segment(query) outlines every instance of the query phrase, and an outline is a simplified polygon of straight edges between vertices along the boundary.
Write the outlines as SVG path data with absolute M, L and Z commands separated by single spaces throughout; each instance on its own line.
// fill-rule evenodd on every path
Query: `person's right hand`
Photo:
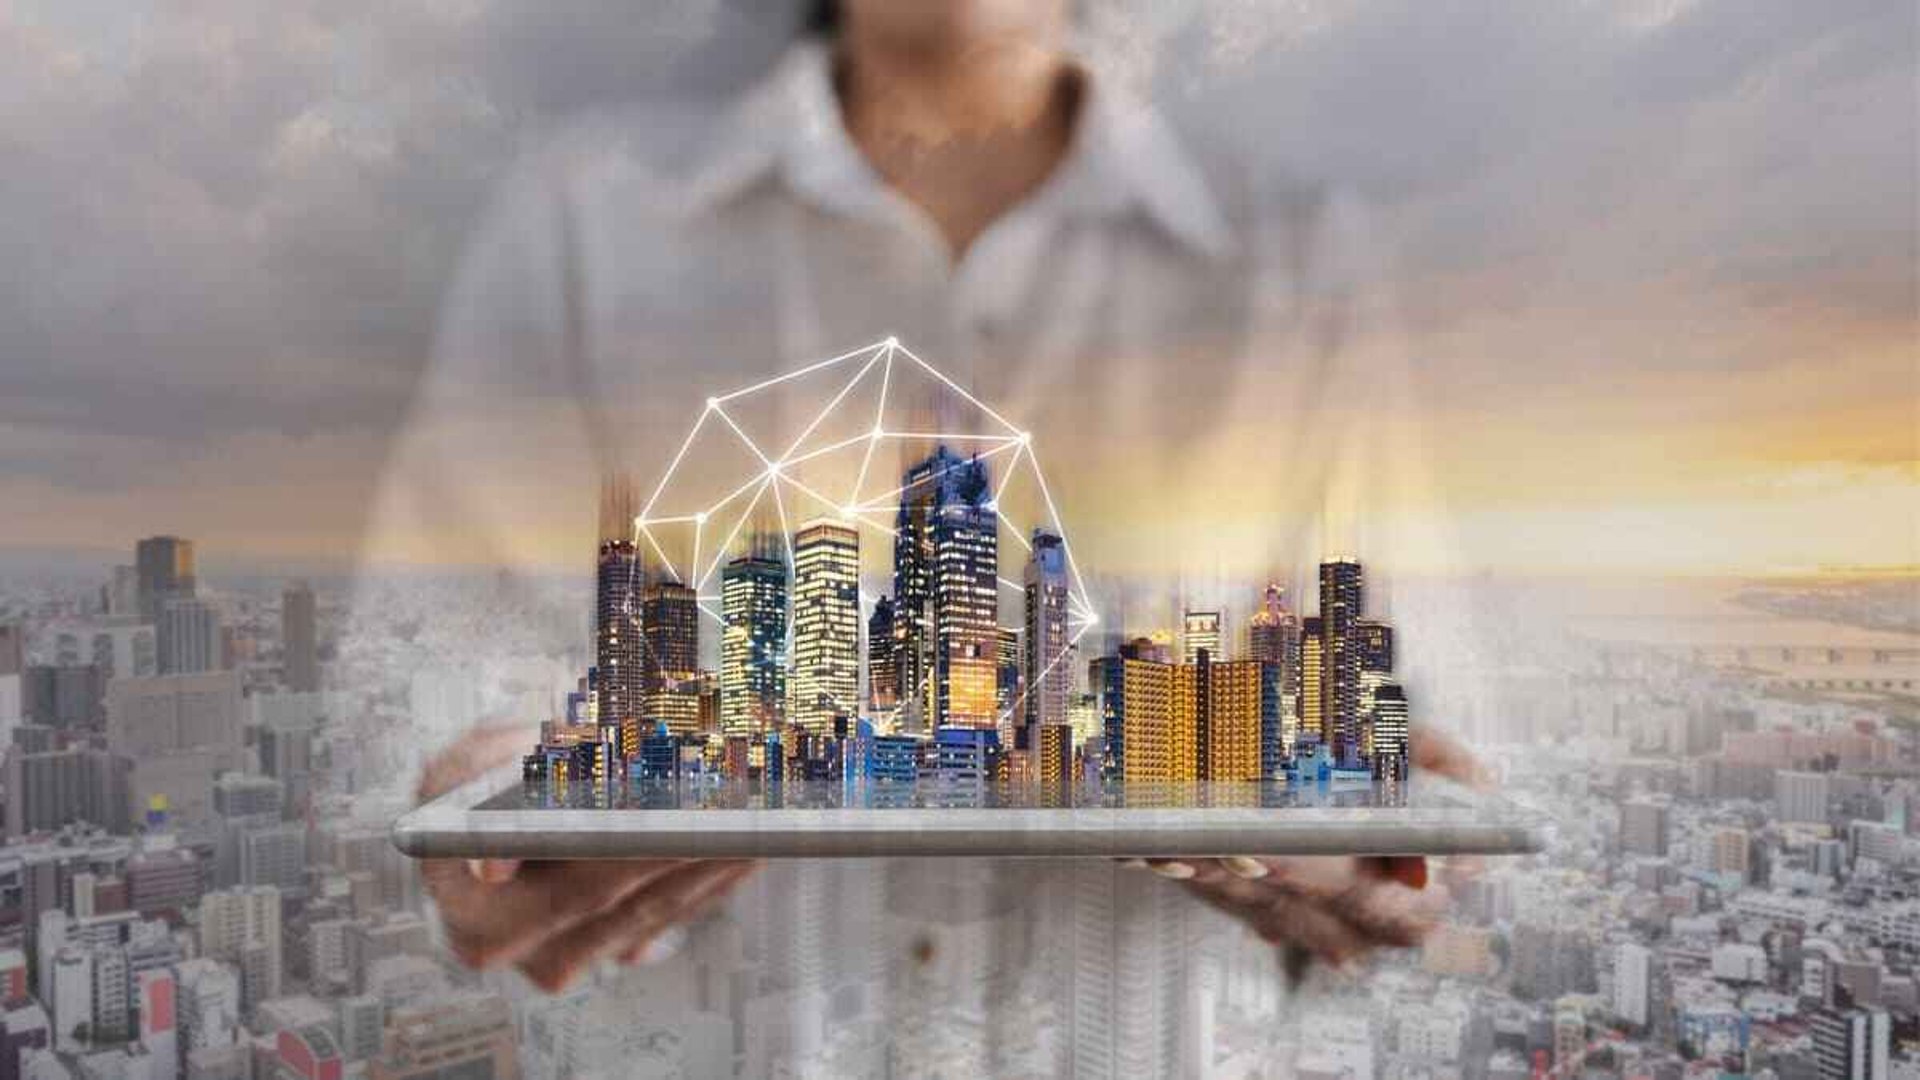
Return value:
M 451 952 L 463 963 L 478 970 L 513 966 L 549 993 L 564 989 L 601 958 L 638 963 L 663 932 L 697 918 L 723 899 L 757 865 L 751 860 L 510 860 L 423 859 L 421 877 L 439 909 Z M 417 796 L 422 803 L 525 753 L 536 736 L 518 727 L 478 729 L 431 761 L 424 772 Z

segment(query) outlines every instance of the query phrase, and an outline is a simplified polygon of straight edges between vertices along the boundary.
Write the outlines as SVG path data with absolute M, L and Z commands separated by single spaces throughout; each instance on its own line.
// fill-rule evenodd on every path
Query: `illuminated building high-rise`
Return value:
M 1102 682 L 1105 753 L 1103 776 L 1130 782 L 1190 781 L 1197 777 L 1196 670 L 1193 666 L 1169 664 L 1156 657 L 1159 651 L 1149 642 L 1137 640 L 1124 645 L 1117 656 L 1102 658 L 1098 666 Z
M 1409 708 L 1403 688 L 1397 682 L 1381 681 L 1370 688 L 1368 735 L 1368 754 L 1375 776 L 1382 779 L 1405 780 L 1409 770 Z
M 1205 652 L 1216 661 L 1226 659 L 1221 650 L 1221 615 L 1219 611 L 1199 611 L 1189 610 L 1184 613 L 1182 641 L 1184 652 L 1184 662 L 1189 665 L 1198 664 L 1200 652 Z
M 789 719 L 813 734 L 831 734 L 835 717 L 856 718 L 858 709 L 860 619 L 858 587 L 859 561 L 859 535 L 853 525 L 823 519 L 804 525 L 793 539 L 794 570 L 792 607 L 793 643 L 792 704 Z
M 1359 652 L 1360 672 L 1391 673 L 1394 667 L 1394 639 L 1393 628 L 1387 623 L 1370 619 L 1359 619 L 1354 623 Z
M 1249 620 L 1247 631 L 1248 658 L 1262 664 L 1262 736 L 1263 774 L 1275 776 L 1293 752 L 1301 727 L 1300 705 L 1302 664 L 1301 657 L 1301 628 L 1298 616 L 1287 607 L 1283 586 L 1271 582 L 1265 589 L 1262 606 Z
M 662 581 L 645 586 L 641 620 L 644 645 L 642 663 L 643 720 L 664 722 L 675 736 L 691 733 L 698 728 L 700 681 L 698 665 L 698 608 L 694 589 L 675 581 Z
M 638 555 L 631 539 L 607 538 L 599 543 L 596 573 L 595 604 L 595 700 L 598 723 L 623 727 L 623 753 L 637 753 L 638 723 L 643 705 L 641 690 L 644 644 L 641 624 L 643 579 Z
M 1002 746 L 1012 747 L 1016 742 L 1014 729 L 1023 727 L 1023 721 L 1016 706 L 1022 690 L 1022 635 L 1019 629 L 1002 626 L 996 628 L 995 655 L 995 704 L 996 726 L 1001 730 Z
M 1239 782 L 1260 780 L 1262 769 L 1261 735 L 1262 663 L 1251 660 L 1215 662 L 1205 655 L 1198 664 L 1183 666 L 1194 672 L 1196 749 L 1195 754 L 1197 779 L 1218 782 Z
M 1362 704 L 1360 678 L 1363 649 L 1358 624 L 1364 614 L 1364 591 L 1361 565 L 1352 559 L 1338 558 L 1321 562 L 1319 573 L 1319 614 L 1322 636 L 1320 671 L 1323 724 L 1335 760 L 1343 764 L 1357 763 L 1361 757 L 1362 728 L 1361 721 Z
M 1042 792 L 1043 805 L 1066 805 L 1066 797 L 1073 785 L 1073 731 L 1066 722 L 1046 722 L 1031 729 L 1036 778 Z
M 889 729 L 894 715 L 899 706 L 899 642 L 897 634 L 896 608 L 892 597 L 883 596 L 878 599 L 868 620 L 867 646 L 868 658 L 868 700 L 870 713 L 883 729 Z
M 1321 618 L 1308 617 L 1302 620 L 1301 649 L 1301 674 L 1298 712 L 1299 718 L 1299 736 L 1296 741 L 1306 740 L 1318 745 L 1325 745 L 1328 740 L 1323 688 L 1323 664 L 1324 642 Z
M 720 724 L 725 736 L 758 737 L 780 728 L 785 719 L 787 676 L 788 582 L 786 566 L 780 559 L 751 553 L 730 561 L 722 572 L 722 602 L 725 627 L 722 638 L 720 684 Z
M 1030 746 L 1033 733 L 1045 725 L 1065 722 L 1072 685 L 1068 623 L 1069 574 L 1063 539 L 1057 534 L 1037 527 L 1032 534 L 1030 555 L 1024 571 L 1024 723 L 1028 730 Z
M 905 625 L 904 649 L 898 658 L 900 697 L 906 727 L 911 731 L 950 726 L 990 727 L 996 724 L 998 597 L 997 522 L 985 463 L 976 458 L 963 458 L 944 445 L 906 472 L 897 519 L 895 570 L 896 622 Z

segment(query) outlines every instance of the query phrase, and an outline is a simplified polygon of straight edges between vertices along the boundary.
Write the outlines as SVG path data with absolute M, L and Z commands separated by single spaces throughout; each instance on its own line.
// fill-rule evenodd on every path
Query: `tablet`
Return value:
M 837 781 L 734 782 L 724 781 L 550 785 L 508 773 L 478 779 L 406 814 L 392 828 L 395 845 L 409 856 L 517 859 L 891 857 L 1193 857 L 1239 855 L 1384 855 L 1521 854 L 1540 851 L 1546 842 L 1545 819 L 1497 795 L 1474 792 L 1434 776 L 1395 782 L 1289 785 L 1281 783 L 1096 784 L 1060 789 L 1012 786 L 982 781 L 849 784 Z

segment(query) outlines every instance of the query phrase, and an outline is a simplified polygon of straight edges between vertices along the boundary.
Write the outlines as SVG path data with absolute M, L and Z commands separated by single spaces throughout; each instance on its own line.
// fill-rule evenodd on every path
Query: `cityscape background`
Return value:
M 1088 41 L 1155 97 L 1275 132 L 1273 163 L 1341 177 L 1370 201 L 1397 251 L 1409 348 L 1434 371 L 1432 461 L 1471 562 L 1456 572 L 1400 575 L 1376 619 L 1443 611 L 1474 632 L 1406 643 L 1459 691 L 1414 696 L 1412 717 L 1470 742 L 1507 794 L 1553 819 L 1549 851 L 1484 867 L 1425 946 L 1289 988 L 1269 950 L 1221 928 L 1175 884 L 1145 875 L 1004 880 L 1044 922 L 1017 941 L 1012 904 L 974 907 L 892 871 L 854 886 L 814 866 L 757 882 L 656 967 L 552 999 L 458 969 L 438 949 L 414 871 L 385 834 L 424 758 L 479 716 L 552 718 L 596 656 L 591 537 L 556 536 L 538 578 L 454 558 L 461 522 L 434 518 L 392 550 L 362 550 L 370 505 L 460 247 L 507 164 L 566 115 L 638 94 L 729 94 L 765 67 L 799 16 L 728 1 L 674 3 L 642 20 L 618 0 L 359 4 L 327 0 L 0 0 L 0 238 L 0 692 L 6 844 L 0 848 L 0 1080 L 671 1076 L 929 1074 L 955 1050 L 1000 1033 L 1006 1074 L 1261 1076 L 1409 1080 L 1752 1075 L 1788 1080 L 1920 1078 L 1920 560 L 1916 532 L 1916 9 L 1883 0 L 1093 4 Z M 1204 591 L 1154 551 L 1095 562 L 1104 657 L 1140 637 L 1175 668 L 1215 613 L 1225 662 L 1255 661 L 1270 576 L 1303 620 L 1312 565 L 1235 567 Z M 1135 512 L 1122 476 L 1081 487 L 1076 513 L 1115 521 Z M 878 999 L 946 985 L 952 1008 L 877 1022 Z M 1067 701 L 1081 747 L 1106 734 L 1103 702 Z M 484 625 L 512 655 L 477 661 L 468 642 Z M 810 929 L 850 922 L 870 935 L 821 941 Z M 924 961 L 875 976 L 892 948 Z M 1193 499 L 1228 506 L 1234 479 Z

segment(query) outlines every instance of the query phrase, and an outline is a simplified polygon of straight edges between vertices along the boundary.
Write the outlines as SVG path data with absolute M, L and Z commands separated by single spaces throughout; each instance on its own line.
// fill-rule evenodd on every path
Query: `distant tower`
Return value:
M 794 537 L 792 706 L 789 720 L 817 735 L 831 735 L 836 717 L 858 718 L 860 616 L 858 588 L 859 534 L 853 525 L 825 519 L 805 524 Z
M 141 619 L 158 623 L 164 601 L 171 598 L 193 598 L 196 593 L 196 569 L 193 543 L 188 540 L 171 536 L 157 536 L 137 541 L 136 548 L 137 602 Z
M 283 592 L 281 614 L 284 683 L 289 689 L 296 692 L 313 692 L 319 689 L 316 603 L 314 593 L 306 582 L 298 582 Z
M 222 669 L 225 662 L 221 622 L 218 615 L 208 603 L 189 594 L 175 593 L 160 599 L 157 616 L 156 643 L 158 670 L 160 674 L 183 674 L 209 672 Z
M 722 600 L 725 625 L 721 650 L 720 695 L 721 731 L 727 736 L 759 737 L 779 730 L 784 721 L 787 684 L 788 581 L 786 566 L 780 558 L 758 553 L 741 556 L 728 563 L 722 573 Z
M 694 590 L 677 581 L 661 581 L 646 586 L 643 597 L 641 622 L 644 646 L 642 662 L 643 719 L 649 723 L 664 722 L 675 736 L 696 731 L 699 719 L 700 675 L 698 664 L 698 631 L 699 613 Z
M 1320 674 L 1323 722 L 1335 760 L 1343 764 L 1357 763 L 1361 756 L 1361 661 L 1363 651 L 1357 624 L 1364 614 L 1363 577 L 1359 562 L 1338 557 L 1321 563 L 1319 574 L 1319 613 L 1322 635 Z
M 1184 662 L 1190 666 L 1199 663 L 1199 655 L 1203 650 L 1216 662 L 1226 659 L 1220 648 L 1221 640 L 1221 615 L 1219 611 L 1200 611 L 1188 610 L 1183 615 L 1183 636 Z
M 1038 744 L 1034 740 L 1042 725 L 1065 723 L 1072 684 L 1068 622 L 1068 570 L 1064 542 L 1060 535 L 1042 528 L 1034 528 L 1024 579 L 1025 634 L 1024 639 L 1025 700 L 1024 717 L 1030 747 Z

